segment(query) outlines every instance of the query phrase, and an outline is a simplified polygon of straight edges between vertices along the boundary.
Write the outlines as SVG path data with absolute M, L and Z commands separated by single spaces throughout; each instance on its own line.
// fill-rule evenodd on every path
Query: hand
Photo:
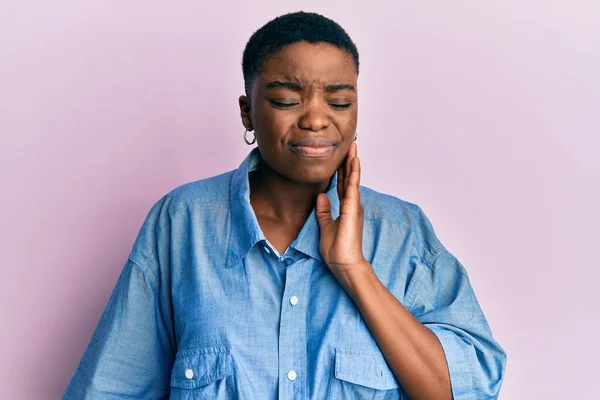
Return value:
M 317 197 L 316 214 L 320 228 L 320 253 L 331 271 L 338 280 L 342 279 L 354 270 L 369 265 L 362 252 L 362 238 L 364 218 L 364 211 L 360 195 L 360 162 L 357 156 L 357 144 L 353 142 L 343 163 L 338 172 L 337 190 L 340 201 L 340 215 L 336 220 L 332 220 L 330 199 L 323 192 Z

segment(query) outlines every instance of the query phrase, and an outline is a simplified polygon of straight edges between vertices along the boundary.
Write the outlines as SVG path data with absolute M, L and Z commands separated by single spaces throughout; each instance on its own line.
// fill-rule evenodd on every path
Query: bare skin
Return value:
M 247 129 L 254 131 L 263 160 L 261 168 L 250 176 L 250 201 L 264 234 L 280 253 L 284 252 L 297 235 L 312 210 L 316 207 L 320 230 L 320 252 L 329 269 L 356 304 L 396 378 L 410 398 L 417 400 L 452 399 L 450 381 L 444 352 L 436 336 L 412 315 L 381 282 L 362 253 L 362 238 L 364 211 L 360 195 L 360 161 L 357 155 L 357 145 L 353 140 L 357 123 L 357 73 L 350 54 L 328 44 L 299 42 L 287 46 L 265 61 L 253 84 L 251 99 L 241 95 L 239 100 L 242 122 Z M 336 169 L 338 173 L 338 195 L 340 199 L 340 218 L 332 220 L 328 196 L 324 194 Z
M 357 115 L 357 101 L 356 88 L 357 75 L 352 58 L 345 52 L 329 45 L 309 45 L 305 43 L 297 43 L 286 47 L 265 61 L 261 72 L 255 79 L 250 100 L 242 95 L 239 100 L 243 125 L 247 128 L 254 131 L 261 154 L 265 162 L 260 170 L 251 176 L 251 202 L 265 236 L 282 253 L 294 239 L 315 205 L 317 195 L 325 191 L 331 177 L 343 162 L 356 131 Z M 304 157 L 291 150 L 290 145 L 307 138 L 330 140 L 335 146 L 329 157 Z M 335 84 L 346 86 L 340 87 L 330 87 Z

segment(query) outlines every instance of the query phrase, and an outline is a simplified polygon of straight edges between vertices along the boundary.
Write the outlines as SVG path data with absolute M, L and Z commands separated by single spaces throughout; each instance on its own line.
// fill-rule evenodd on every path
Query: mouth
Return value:
M 319 138 L 314 139 L 310 139 L 302 140 L 290 143 L 289 146 L 292 151 L 300 156 L 312 158 L 324 157 L 332 153 L 338 145 L 338 143 L 329 139 Z

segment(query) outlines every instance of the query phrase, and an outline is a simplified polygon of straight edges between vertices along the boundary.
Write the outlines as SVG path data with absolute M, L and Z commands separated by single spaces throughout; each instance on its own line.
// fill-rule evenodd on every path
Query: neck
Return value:
M 308 217 L 315 206 L 318 194 L 326 192 L 329 185 L 329 181 L 311 184 L 304 184 L 292 181 L 282 176 L 261 161 L 260 168 L 250 174 L 250 197 L 251 203 L 257 216 L 274 220 L 287 224 L 301 225 Z

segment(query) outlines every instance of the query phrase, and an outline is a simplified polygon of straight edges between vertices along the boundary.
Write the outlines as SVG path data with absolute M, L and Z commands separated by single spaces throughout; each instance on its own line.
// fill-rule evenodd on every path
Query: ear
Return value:
M 253 127 L 251 119 L 250 108 L 250 100 L 247 96 L 243 95 L 239 97 L 240 114 L 243 126 L 250 131 L 252 131 Z

